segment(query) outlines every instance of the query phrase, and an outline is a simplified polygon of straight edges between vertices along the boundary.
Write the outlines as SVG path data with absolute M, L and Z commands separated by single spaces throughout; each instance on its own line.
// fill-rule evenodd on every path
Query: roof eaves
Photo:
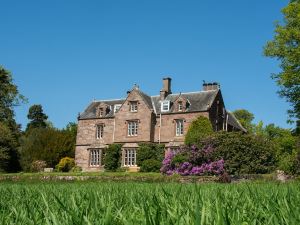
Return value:
M 248 132 L 241 124 L 239 120 L 235 117 L 234 113 L 228 110 L 225 111 L 231 115 L 234 120 L 235 118 L 236 123 L 237 122 L 240 127 L 242 131 L 247 132 Z

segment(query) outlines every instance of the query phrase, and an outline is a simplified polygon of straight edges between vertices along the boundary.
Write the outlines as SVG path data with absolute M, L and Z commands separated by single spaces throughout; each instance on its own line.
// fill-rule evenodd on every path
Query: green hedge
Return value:
M 160 169 L 164 158 L 165 148 L 165 146 L 160 144 L 146 143 L 144 143 L 139 145 L 139 147 L 137 151 L 137 165 L 141 167 L 140 170 L 142 172 L 159 172 Z
M 230 174 L 263 174 L 267 173 L 272 172 L 276 169 L 276 164 L 275 149 L 273 143 L 265 138 L 264 137 L 251 134 L 243 134 L 239 132 L 218 132 L 203 141 L 206 145 L 210 145 L 217 149 L 213 152 L 215 160 L 216 159 L 224 158 L 225 162 L 225 167 L 226 171 Z
M 189 146 L 193 145 L 197 145 L 199 148 L 201 144 L 201 140 L 213 134 L 213 130 L 212 125 L 210 121 L 207 117 L 201 116 L 200 115 L 197 119 L 192 122 L 185 137 L 185 144 Z
M 112 144 L 106 149 L 105 150 L 104 163 L 105 167 L 104 165 L 105 170 L 110 171 L 115 171 L 119 168 L 121 167 L 121 145 L 117 144 Z

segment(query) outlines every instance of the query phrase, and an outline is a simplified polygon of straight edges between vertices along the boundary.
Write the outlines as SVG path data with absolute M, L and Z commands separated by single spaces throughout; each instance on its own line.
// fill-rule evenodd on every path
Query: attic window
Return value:
M 104 117 L 105 116 L 104 113 L 104 108 L 100 107 L 97 107 L 96 112 L 96 116 L 99 117 Z
M 99 117 L 103 117 L 104 115 L 104 110 L 105 109 L 101 108 L 99 110 Z
M 114 107 L 114 113 L 118 112 L 121 106 L 121 104 L 116 104 Z
M 161 111 L 164 112 L 168 112 L 170 108 L 170 101 L 163 101 L 161 104 Z
M 138 110 L 138 105 L 137 101 L 131 101 L 130 104 L 130 111 L 133 112 L 137 112 Z
M 179 102 L 178 103 L 178 111 L 181 111 L 179 112 L 183 111 L 183 102 L 181 101 Z

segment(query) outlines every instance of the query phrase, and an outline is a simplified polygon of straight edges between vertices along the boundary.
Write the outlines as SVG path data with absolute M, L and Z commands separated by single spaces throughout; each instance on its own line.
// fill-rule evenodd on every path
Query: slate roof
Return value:
M 168 112 L 161 112 L 161 103 L 160 96 L 155 96 L 151 97 L 154 104 L 155 108 L 157 114 L 171 113 L 175 110 L 172 104 L 173 103 L 181 96 L 187 100 L 189 104 L 189 106 L 186 111 L 187 112 L 191 112 L 208 111 L 208 110 L 212 104 L 215 98 L 218 93 L 218 90 L 211 90 L 209 91 L 203 91 L 186 93 L 174 94 L 168 95 L 165 100 L 169 100 L 171 104 L 170 111 Z
M 176 113 L 172 103 L 174 103 L 180 96 L 188 100 L 189 106 L 185 112 L 197 112 L 208 111 L 210 108 L 219 91 L 220 90 L 214 90 L 194 92 L 173 94 L 168 95 L 165 100 L 167 100 L 171 103 L 169 112 L 161 112 L 161 103 L 160 96 L 149 96 L 138 89 L 138 92 L 144 100 L 148 107 L 153 110 L 157 114 L 164 114 Z M 103 118 L 109 118 L 114 117 L 114 109 L 115 105 L 122 105 L 126 101 L 125 97 L 124 99 L 108 100 L 104 100 L 94 101 L 86 108 L 84 112 L 80 114 L 79 119 L 92 119 L 96 118 L 96 110 L 99 105 L 103 103 L 110 107 L 110 112 Z M 234 127 L 243 131 L 244 132 L 248 131 L 242 126 L 234 115 L 234 114 L 227 110 L 228 118 L 228 124 Z
M 248 132 L 247 131 L 240 123 L 237 118 L 236 118 L 232 112 L 228 111 L 227 110 L 228 118 L 228 124 L 244 132 Z
M 172 94 L 168 95 L 165 100 L 167 100 L 171 103 L 169 112 L 161 112 L 161 103 L 160 96 L 149 96 L 138 89 L 139 93 L 142 97 L 150 109 L 153 109 L 156 114 L 173 113 L 175 107 L 172 107 L 172 103 L 175 101 L 181 96 L 187 99 L 189 106 L 186 112 L 192 112 L 207 111 L 210 107 L 214 100 L 218 92 L 218 90 L 203 91 L 186 93 Z M 86 109 L 83 113 L 80 114 L 79 119 L 89 119 L 96 118 L 96 110 L 98 106 L 102 103 L 104 103 L 111 106 L 111 110 L 105 117 L 109 118 L 114 116 L 114 106 L 118 104 L 123 104 L 127 99 L 118 99 L 116 100 L 101 100 L 92 102 Z
M 114 106 L 116 105 L 123 104 L 125 101 L 125 99 L 118 99 L 116 100 L 106 100 L 94 101 L 91 103 L 90 104 L 83 113 L 80 114 L 79 119 L 91 119 L 96 118 L 96 110 L 98 106 L 102 103 L 104 103 L 112 107 L 111 108 L 110 112 L 104 117 L 113 117 L 114 115 Z

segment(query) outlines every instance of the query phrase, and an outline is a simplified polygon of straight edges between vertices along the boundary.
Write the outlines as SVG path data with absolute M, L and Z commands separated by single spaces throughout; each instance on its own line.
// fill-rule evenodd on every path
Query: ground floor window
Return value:
M 176 120 L 176 136 L 183 136 L 184 132 L 184 121 L 180 119 L 181 120 Z
M 127 167 L 136 166 L 136 149 L 125 149 L 124 152 L 124 166 L 129 166 Z
M 97 167 L 101 166 L 101 162 L 102 150 L 100 149 L 90 149 L 90 166 L 93 167 Z

